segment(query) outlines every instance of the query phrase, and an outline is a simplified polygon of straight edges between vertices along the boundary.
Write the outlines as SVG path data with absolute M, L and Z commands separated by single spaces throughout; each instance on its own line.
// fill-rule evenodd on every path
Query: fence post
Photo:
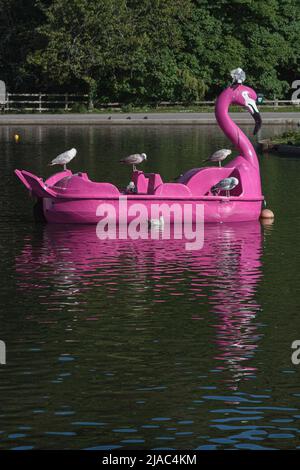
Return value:
M 93 100 L 92 96 L 89 96 L 88 110 L 91 112 L 92 110 L 93 112 L 94 106 Z
M 10 110 L 9 97 L 10 94 L 8 92 L 6 95 L 6 111 L 9 111 Z
M 2 113 L 5 109 L 6 99 L 6 86 L 4 81 L 0 80 L 0 110 Z
M 68 105 L 68 93 L 65 93 L 65 111 L 68 111 L 69 110 Z
M 42 95 L 40 92 L 39 97 L 39 113 L 43 112 L 42 111 Z

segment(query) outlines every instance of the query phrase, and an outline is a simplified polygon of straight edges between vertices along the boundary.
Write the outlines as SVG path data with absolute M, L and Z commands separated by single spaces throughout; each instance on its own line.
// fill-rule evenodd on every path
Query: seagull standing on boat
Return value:
M 233 152 L 229 149 L 222 149 L 215 152 L 206 160 L 203 161 L 205 162 L 209 161 L 213 162 L 217 162 L 219 163 L 219 167 L 222 167 L 221 162 L 227 158 L 227 156 L 231 154 Z
M 126 188 L 126 192 L 129 193 L 137 193 L 137 190 L 134 182 L 132 181 L 130 181 Z
M 76 156 L 77 152 L 78 151 L 74 148 L 71 149 L 59 155 L 54 159 L 52 161 L 49 165 L 51 166 L 56 165 L 63 165 L 65 171 L 66 169 L 66 165 Z
M 212 191 L 213 195 L 217 195 L 220 191 L 226 191 L 226 196 L 229 197 L 230 195 L 230 191 L 236 187 L 239 183 L 239 180 L 235 177 L 230 177 L 224 179 L 220 181 L 215 185 L 211 188 L 211 193 Z
M 133 154 L 126 157 L 120 160 L 120 164 L 121 163 L 134 166 L 133 167 L 133 171 L 136 171 L 136 165 L 140 164 L 141 163 L 145 160 L 147 159 L 147 157 L 145 153 L 140 153 L 142 154 Z

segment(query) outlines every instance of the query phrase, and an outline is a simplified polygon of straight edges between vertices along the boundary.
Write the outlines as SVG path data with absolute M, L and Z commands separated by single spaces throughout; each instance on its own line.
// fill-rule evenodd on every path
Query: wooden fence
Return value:
M 33 93 L 18 94 L 6 93 L 6 100 L 1 102 L 1 107 L 4 112 L 57 112 L 65 112 L 74 111 L 81 112 L 80 106 L 83 106 L 88 109 L 92 110 L 93 106 L 89 101 L 88 95 L 84 94 L 68 94 L 70 93 L 60 94 Z M 300 106 L 300 100 L 295 101 L 289 100 L 278 100 L 265 100 L 261 107 L 267 106 L 276 109 L 285 106 Z M 122 110 L 123 104 L 121 103 L 96 103 L 96 108 L 102 110 L 109 109 Z M 162 101 L 153 105 L 158 108 L 177 106 L 189 107 L 182 102 L 172 102 Z M 215 102 L 213 101 L 196 101 L 190 104 L 190 106 L 209 107 L 213 107 Z
M 11 112 L 18 112 L 22 111 L 29 112 L 40 112 L 38 113 L 53 111 L 70 111 L 76 104 L 88 106 L 88 95 L 80 94 L 50 94 L 40 93 L 32 94 L 28 93 L 24 94 L 18 94 L 6 93 L 6 100 L 3 104 L 4 111 Z

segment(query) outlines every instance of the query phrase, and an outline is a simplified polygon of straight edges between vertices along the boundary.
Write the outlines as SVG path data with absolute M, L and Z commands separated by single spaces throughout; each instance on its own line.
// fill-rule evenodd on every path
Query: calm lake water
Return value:
M 78 156 L 70 166 L 74 171 L 86 170 L 93 179 L 110 181 L 124 186 L 129 182 L 130 170 L 119 165 L 118 159 L 130 153 L 144 151 L 149 156 L 144 170 L 160 172 L 165 179 L 171 179 L 189 168 L 201 165 L 201 161 L 216 149 L 230 145 L 216 126 L 87 127 L 0 127 L 1 212 L 0 216 L 1 272 L 0 299 L 0 337 L 7 346 L 7 364 L 0 366 L 0 449 L 7 449 L 268 449 L 300 449 L 300 367 L 291 363 L 291 343 L 300 337 L 299 267 L 300 195 L 299 177 L 300 159 L 284 158 L 272 155 L 260 157 L 264 192 L 269 206 L 277 216 L 272 226 L 253 223 L 209 226 L 205 229 L 205 246 L 199 251 L 186 251 L 182 240 L 101 241 L 96 238 L 94 227 L 46 226 L 35 224 L 32 217 L 32 201 L 13 174 L 13 168 L 24 168 L 44 176 L 54 171 L 46 165 L 57 154 L 73 146 L 78 149 Z M 283 131 L 280 127 L 265 127 L 263 137 Z M 17 131 L 21 136 L 20 144 L 14 144 L 11 137 Z

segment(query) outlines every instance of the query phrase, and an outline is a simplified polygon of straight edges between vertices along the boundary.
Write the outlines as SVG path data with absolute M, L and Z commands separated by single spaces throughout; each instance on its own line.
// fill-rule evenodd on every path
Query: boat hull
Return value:
M 137 196 L 123 198 L 74 200 L 43 198 L 43 210 L 46 221 L 50 223 L 95 224 L 105 219 L 108 223 L 126 224 L 138 219 L 142 222 L 146 222 L 152 219 L 158 219 L 162 215 L 165 223 L 191 223 L 200 222 L 204 219 L 205 223 L 236 222 L 259 220 L 263 198 L 247 199 L 224 197 L 189 199 L 176 199 L 144 198 Z

